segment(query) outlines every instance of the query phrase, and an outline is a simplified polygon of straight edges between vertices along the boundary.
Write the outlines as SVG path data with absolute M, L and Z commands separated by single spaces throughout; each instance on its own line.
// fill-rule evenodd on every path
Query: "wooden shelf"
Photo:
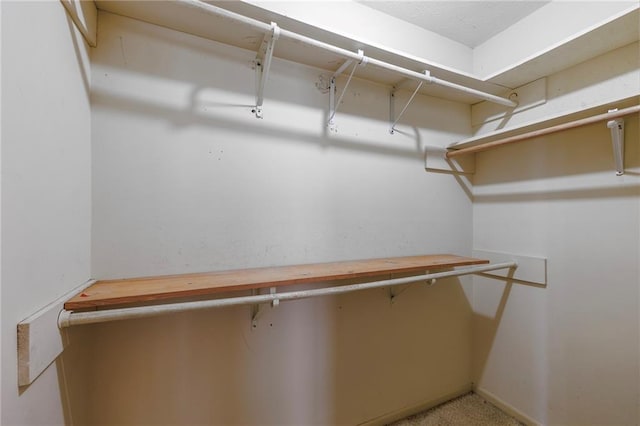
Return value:
M 283 286 L 377 276 L 394 273 L 421 274 L 428 270 L 444 269 L 454 267 L 490 263 L 486 260 L 445 254 L 337 262 L 213 272 L 192 274 L 98 281 L 65 303 L 64 308 L 69 311 L 93 309 L 153 301 L 164 301 L 186 297 L 208 295 L 224 292 Z

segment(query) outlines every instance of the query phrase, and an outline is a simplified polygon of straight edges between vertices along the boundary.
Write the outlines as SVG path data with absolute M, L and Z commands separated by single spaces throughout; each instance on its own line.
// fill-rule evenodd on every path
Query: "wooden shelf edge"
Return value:
M 264 288 L 372 277 L 396 273 L 421 274 L 428 270 L 435 270 L 490 263 L 488 260 L 446 254 L 434 255 L 399 257 L 287 266 L 260 268 L 203 273 L 98 281 L 70 299 L 64 305 L 65 310 L 74 311 L 137 304 L 147 302 L 166 302 L 173 299 L 211 295 L 219 293 Z

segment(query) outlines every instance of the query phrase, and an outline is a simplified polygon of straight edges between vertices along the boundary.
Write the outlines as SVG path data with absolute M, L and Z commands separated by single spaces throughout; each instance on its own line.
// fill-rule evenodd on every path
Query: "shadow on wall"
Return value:
M 468 107 L 453 102 L 422 96 L 416 97 L 397 126 L 400 130 L 394 137 L 389 134 L 390 117 L 389 104 L 390 88 L 354 78 L 338 108 L 336 118 L 340 133 L 327 132 L 329 96 L 325 89 L 316 87 L 319 76 L 330 72 L 278 59 L 274 60 L 265 89 L 264 120 L 258 120 L 251 114 L 256 90 L 255 73 L 251 68 L 255 53 L 107 13 L 100 13 L 100 44 L 92 53 L 92 105 L 101 108 L 118 110 L 161 120 L 176 127 L 199 126 L 238 131 L 242 133 L 271 136 L 280 140 L 314 143 L 324 148 L 333 147 L 423 160 L 423 142 L 421 135 L 427 128 L 436 139 L 441 132 L 443 141 L 429 140 L 429 144 L 441 145 L 450 141 L 452 134 L 464 137 L 471 133 L 467 119 L 462 123 L 451 116 L 467 117 Z M 409 98 L 411 91 L 399 91 L 396 101 L 399 106 Z M 342 92 L 346 78 L 339 78 L 337 92 Z M 301 119 L 298 113 L 307 115 Z
M 345 138 L 333 135 L 326 137 L 326 127 L 324 134 L 316 134 L 288 129 L 284 130 L 275 126 L 257 125 L 250 125 L 251 116 L 242 121 L 213 115 L 205 115 L 191 109 L 180 111 L 135 99 L 120 97 L 113 94 L 93 92 L 92 99 L 92 105 L 99 106 L 105 106 L 119 111 L 145 115 L 171 123 L 177 127 L 183 127 L 196 125 L 210 127 L 217 130 L 229 130 L 263 137 L 268 136 L 278 140 L 296 143 L 304 142 L 317 144 L 324 148 L 336 148 L 373 153 L 385 156 L 392 156 L 417 159 L 423 162 L 423 143 L 418 129 L 413 126 L 413 135 L 407 132 L 405 134 L 413 139 L 416 148 L 397 148 L 374 141 L 370 141 L 354 138 Z M 239 105 L 221 104 L 220 106 L 227 108 L 234 107 L 249 107 L 245 105 Z M 328 113 L 324 116 L 328 121 Z M 322 122 L 318 126 L 325 126 Z
M 254 68 L 255 52 L 246 50 L 100 11 L 100 43 L 91 59 L 94 70 L 110 70 L 117 74 L 132 76 L 136 75 L 164 82 L 187 84 L 192 88 L 192 100 L 197 99 L 197 94 L 208 88 L 219 88 L 237 94 L 236 99 L 253 100 L 256 93 L 256 81 Z M 274 57 L 265 90 L 265 110 L 267 115 L 269 102 L 307 105 L 311 99 L 314 106 L 327 110 L 329 106 L 329 95 L 326 83 L 334 71 L 310 67 Z M 335 117 L 343 113 L 374 119 L 390 124 L 389 103 L 392 88 L 358 79 L 357 70 Z M 472 132 L 468 123 L 461 124 L 451 120 L 445 107 L 428 105 L 416 106 L 424 96 L 420 95 L 412 103 L 399 126 L 403 123 L 419 122 L 421 126 L 455 132 L 459 132 L 461 125 L 467 127 L 465 137 Z M 409 99 L 412 89 L 396 91 L 396 104 L 401 106 Z M 248 109 L 247 114 L 254 105 L 249 105 L 245 102 L 215 103 L 209 106 L 243 107 Z M 347 79 L 346 75 L 337 77 L 337 92 L 341 94 Z M 374 101 L 379 92 L 383 92 L 382 102 Z M 453 101 L 437 100 L 445 104 L 457 105 Z M 301 73 L 307 76 L 301 80 Z M 326 116 L 323 125 L 329 120 Z M 262 41 L 256 40 L 256 46 Z
M 477 279 L 476 290 L 484 292 L 482 296 L 494 302 L 490 304 L 495 306 L 495 311 L 491 317 L 486 311 L 481 313 L 474 311 L 472 320 L 473 328 L 473 379 L 476 386 L 481 380 L 493 347 L 498 330 L 501 326 L 502 321 L 508 301 L 512 291 L 513 285 L 521 285 L 536 289 L 544 290 L 547 285 L 540 285 L 518 280 L 511 278 L 516 270 L 510 269 L 509 277 L 501 278 L 493 275 L 479 274 L 484 277 L 489 279 Z M 486 286 L 503 286 L 500 295 L 495 288 L 490 289 Z M 523 336 L 522 339 L 529 340 L 530 336 Z
M 610 130 L 606 127 L 606 121 L 526 141 L 477 154 L 476 168 L 479 172 L 474 176 L 474 184 L 478 186 L 502 183 L 537 180 L 542 178 L 571 177 L 602 172 L 608 172 L 616 179 Z M 497 198 L 507 199 L 513 195 L 515 201 L 522 201 L 521 197 L 527 200 L 594 197 L 625 196 L 636 184 L 625 182 L 625 184 L 603 188 L 585 189 L 573 184 L 570 190 L 557 189 L 545 184 L 542 190 L 532 190 L 526 193 L 509 194 L 505 193 L 486 195 L 482 192 L 476 192 L 475 201 L 493 201 Z M 639 131 L 640 116 L 625 117 L 625 176 L 640 176 L 640 148 L 637 143 Z M 617 178 L 617 183 L 623 182 L 623 178 Z
M 259 320 L 257 329 L 251 330 L 251 307 L 244 306 L 77 327 L 70 330 L 72 343 L 58 363 L 68 424 L 114 424 L 127 425 L 150 424 L 279 424 L 355 424 L 466 389 L 469 383 L 470 305 L 458 279 L 445 279 L 432 286 L 411 284 L 391 305 L 388 288 L 351 293 L 339 296 L 293 301 L 265 311 Z

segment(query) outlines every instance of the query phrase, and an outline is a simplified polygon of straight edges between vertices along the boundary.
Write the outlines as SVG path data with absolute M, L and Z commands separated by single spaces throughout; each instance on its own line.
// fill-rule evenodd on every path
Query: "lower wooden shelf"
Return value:
M 293 285 L 298 284 L 340 280 L 365 277 L 372 277 L 394 273 L 423 274 L 427 271 L 468 265 L 487 264 L 488 260 L 479 259 L 448 254 L 428 255 L 361 260 L 289 266 L 259 268 L 191 274 L 98 281 L 63 304 L 66 311 L 95 309 L 137 304 L 143 302 L 155 301 L 164 302 L 184 297 L 208 295 L 224 292 Z

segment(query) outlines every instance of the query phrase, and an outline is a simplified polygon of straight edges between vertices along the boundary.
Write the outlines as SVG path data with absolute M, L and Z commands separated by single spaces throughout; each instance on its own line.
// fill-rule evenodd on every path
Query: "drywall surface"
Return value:
M 327 130 L 328 93 L 318 87 L 320 70 L 274 59 L 265 92 L 264 119 L 256 119 L 251 111 L 255 95 L 252 61 L 255 54 L 107 13 L 99 13 L 99 46 L 92 54 L 93 212 L 93 275 L 99 279 L 444 252 L 471 254 L 471 207 L 469 195 L 452 176 L 424 173 L 424 145 L 443 145 L 469 134 L 469 106 L 417 96 L 392 135 L 388 131 L 389 88 L 353 79 L 335 116 L 337 131 Z M 92 363 L 99 366 L 89 374 L 91 424 L 355 424 L 461 391 L 470 385 L 470 307 L 466 291 L 468 281 L 447 280 L 432 287 L 416 285 L 407 288 L 392 305 L 387 289 L 284 303 L 273 309 L 267 307 L 255 330 L 250 330 L 251 307 L 239 307 L 86 327 L 98 338 L 91 341 Z M 406 102 L 411 92 L 401 92 L 397 102 Z M 338 95 L 347 79 L 339 79 Z
M 472 106 L 472 114 L 473 122 L 481 123 L 473 126 L 474 135 L 478 136 L 503 129 L 507 129 L 558 117 L 571 112 L 577 112 L 602 105 L 611 104 L 634 96 L 640 96 L 640 44 L 636 42 L 620 48 L 612 50 L 602 55 L 551 75 L 544 79 L 546 101 L 543 105 L 535 106 L 512 115 L 505 111 L 502 116 L 494 115 L 492 119 L 483 123 L 482 112 L 487 110 L 478 104 Z M 601 113 L 608 111 L 604 108 Z
M 496 74 L 525 60 L 534 57 L 556 45 L 566 41 L 603 22 L 611 17 L 637 6 L 637 1 L 552 1 L 500 33 L 473 49 L 473 74 L 483 78 Z
M 2 2 L 2 259 L 1 264 L 2 296 L 2 425 L 66 424 L 72 419 L 67 403 L 72 394 L 70 387 L 80 370 L 65 376 L 62 359 L 52 365 L 30 386 L 19 389 L 17 385 L 17 323 L 89 278 L 90 266 L 90 222 L 91 218 L 89 65 L 88 50 L 81 35 L 76 31 L 59 2 Z
M 474 379 L 475 385 L 541 424 L 638 424 L 639 376 L 639 285 L 640 178 L 639 118 L 635 115 L 626 117 L 626 175 L 615 176 L 609 128 L 603 122 L 478 154 L 474 182 L 474 248 L 548 257 L 548 288 L 474 277 Z M 579 88 L 587 98 L 592 68 L 598 61 L 590 62 L 571 72 L 573 76 L 585 76 L 583 81 L 550 76 L 549 81 L 565 80 L 564 91 Z M 611 68 L 624 68 L 624 62 L 611 62 Z M 601 83 L 593 83 L 594 90 L 602 91 Z

